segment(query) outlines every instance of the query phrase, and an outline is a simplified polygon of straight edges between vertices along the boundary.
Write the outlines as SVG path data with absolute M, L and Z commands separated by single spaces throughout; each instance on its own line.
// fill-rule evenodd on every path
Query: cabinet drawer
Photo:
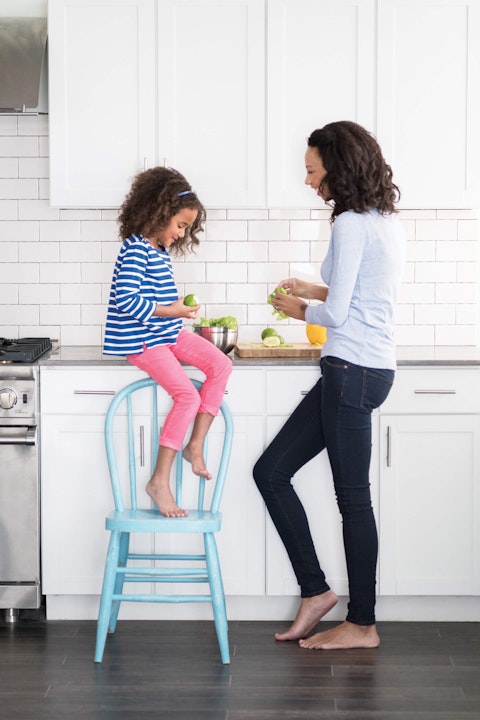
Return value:
M 381 414 L 394 413 L 480 413 L 480 367 L 421 367 L 398 367 L 393 387 L 387 399 L 380 409 Z
M 267 406 L 267 414 L 288 414 L 292 412 L 302 399 L 307 392 L 313 387 L 320 377 L 320 372 L 318 368 L 307 368 L 303 369 L 271 370 L 267 372 L 266 390 Z
M 127 384 L 146 377 L 145 373 L 131 367 L 127 366 L 122 368 L 112 367 L 94 367 L 88 369 L 75 367 L 45 367 L 41 368 L 40 381 L 41 410 L 42 414 L 70 414 L 93 415 L 105 415 L 111 401 L 115 394 Z M 142 412 L 149 409 L 139 407 L 137 411 Z
M 264 408 L 264 399 L 263 376 L 262 371 L 258 369 L 240 368 L 235 367 L 229 379 L 225 394 L 225 399 L 231 411 L 234 415 L 240 415 L 244 414 L 249 415 L 263 414 Z M 188 372 L 189 376 L 199 380 L 203 380 L 204 376 L 200 371 L 189 367 Z

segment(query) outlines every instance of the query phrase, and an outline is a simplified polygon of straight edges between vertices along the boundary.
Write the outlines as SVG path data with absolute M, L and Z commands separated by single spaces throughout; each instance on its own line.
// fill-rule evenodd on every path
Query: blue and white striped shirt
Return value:
M 183 326 L 182 318 L 166 317 L 158 317 L 153 315 L 158 304 L 169 306 L 179 297 L 174 278 L 171 259 L 167 251 L 155 248 L 139 233 L 124 240 L 118 255 L 114 269 L 109 299 L 103 352 L 107 355 L 128 355 L 141 353 L 145 345 L 149 348 L 161 345 L 175 343 L 178 335 Z

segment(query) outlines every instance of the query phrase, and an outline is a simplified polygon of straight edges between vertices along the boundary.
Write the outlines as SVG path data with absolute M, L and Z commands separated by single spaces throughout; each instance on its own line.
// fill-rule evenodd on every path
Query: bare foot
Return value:
M 212 480 L 212 476 L 206 468 L 204 459 L 202 451 L 197 451 L 191 448 L 190 445 L 186 445 L 183 451 L 183 455 L 184 459 L 191 463 L 193 473 L 199 476 L 204 477 L 208 480 Z
M 145 487 L 146 492 L 156 505 L 161 513 L 167 517 L 183 517 L 188 514 L 187 510 L 179 508 L 176 503 L 168 483 L 159 482 L 154 480 L 153 476 Z
M 311 649 L 323 649 L 327 650 L 338 649 L 363 648 L 372 648 L 380 646 L 380 640 L 375 625 L 366 626 L 362 626 L 345 621 L 341 624 L 329 630 L 317 633 L 306 639 L 299 640 L 299 644 L 302 648 Z
M 322 617 L 328 613 L 336 604 L 338 600 L 337 596 L 331 589 L 321 594 L 313 597 L 301 598 L 301 603 L 295 619 L 293 623 L 286 633 L 275 633 L 275 639 L 279 641 L 296 640 L 303 638 L 312 630 Z

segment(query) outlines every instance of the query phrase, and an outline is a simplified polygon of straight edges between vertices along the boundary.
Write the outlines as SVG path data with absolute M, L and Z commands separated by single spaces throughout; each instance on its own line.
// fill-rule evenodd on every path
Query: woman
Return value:
M 307 175 L 305 182 L 332 207 L 330 245 L 320 273 L 325 285 L 316 285 L 293 277 L 278 283 L 288 294 L 275 293 L 273 306 L 290 317 L 327 327 L 327 339 L 322 349 L 321 378 L 299 405 L 255 465 L 254 478 L 289 556 L 301 590 L 301 602 L 295 620 L 287 632 L 275 634 L 277 640 L 298 640 L 302 647 L 312 649 L 375 647 L 380 643 L 375 624 L 375 580 L 378 545 L 376 526 L 370 497 L 369 470 L 371 451 L 371 414 L 386 398 L 393 383 L 396 364 L 393 332 L 395 303 L 404 264 L 405 238 L 394 206 L 400 194 L 375 138 L 357 123 L 341 120 L 314 131 L 309 138 L 305 158 Z M 343 535 L 350 594 L 346 621 L 330 630 L 306 637 L 322 617 L 334 607 L 338 598 L 328 584 L 317 558 L 304 509 L 290 481 L 298 469 L 326 448 L 329 457 L 337 500 L 343 523 Z M 305 300 L 322 301 L 311 307 Z

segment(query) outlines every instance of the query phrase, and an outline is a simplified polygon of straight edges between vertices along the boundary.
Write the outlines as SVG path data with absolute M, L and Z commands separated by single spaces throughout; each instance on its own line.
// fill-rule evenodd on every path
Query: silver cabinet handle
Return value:
M 25 427 L 5 427 L 3 434 L 0 434 L 0 445 L 36 445 L 37 437 L 37 427 Z
M 387 426 L 387 452 L 386 463 L 387 467 L 391 467 L 391 438 L 392 434 L 390 426 Z
M 140 427 L 140 466 L 144 468 L 145 462 L 145 438 L 144 427 L 142 424 Z
M 310 390 L 301 390 L 300 393 L 303 397 L 304 396 L 308 395 L 309 391 Z
M 449 395 L 455 395 L 457 390 L 451 389 L 415 389 L 413 394 L 426 394 Z
M 74 390 L 74 394 L 81 395 L 106 395 L 111 396 L 115 395 L 115 391 L 111 390 Z

